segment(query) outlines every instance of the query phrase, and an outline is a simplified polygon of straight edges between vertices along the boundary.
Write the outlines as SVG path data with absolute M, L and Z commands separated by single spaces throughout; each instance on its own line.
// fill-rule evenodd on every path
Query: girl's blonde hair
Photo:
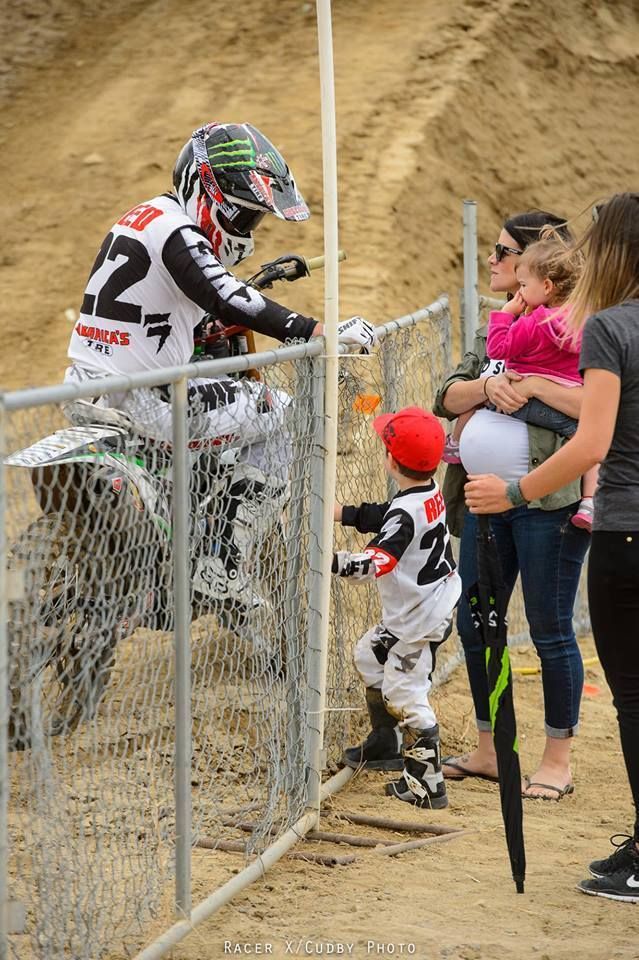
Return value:
M 564 304 L 573 292 L 581 274 L 584 263 L 583 252 L 565 239 L 552 227 L 547 227 L 542 231 L 540 240 L 527 247 L 516 264 L 516 271 L 524 264 L 532 274 L 540 280 L 550 279 L 554 286 L 554 290 L 549 302 L 550 307 Z
M 575 247 L 580 251 L 586 250 L 585 267 L 568 301 L 570 325 L 576 330 L 581 329 L 589 316 L 615 304 L 631 299 L 639 298 L 639 193 L 620 193 L 593 209 L 593 222 Z

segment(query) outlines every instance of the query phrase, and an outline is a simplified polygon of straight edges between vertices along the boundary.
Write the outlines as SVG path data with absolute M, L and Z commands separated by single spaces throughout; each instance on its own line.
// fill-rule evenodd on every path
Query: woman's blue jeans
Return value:
M 507 593 L 509 599 L 520 572 L 526 614 L 532 639 L 541 661 L 546 735 L 558 738 L 573 737 L 577 731 L 584 676 L 582 658 L 577 643 L 572 622 L 574 603 L 583 563 L 591 535 L 569 523 L 578 503 L 558 510 L 546 511 L 521 506 L 490 518 L 500 558 Z M 457 613 L 457 627 L 465 651 L 468 674 L 479 731 L 491 731 L 484 646 L 472 622 L 465 592 L 477 579 L 477 516 L 466 512 L 460 547 L 459 568 L 463 590 Z

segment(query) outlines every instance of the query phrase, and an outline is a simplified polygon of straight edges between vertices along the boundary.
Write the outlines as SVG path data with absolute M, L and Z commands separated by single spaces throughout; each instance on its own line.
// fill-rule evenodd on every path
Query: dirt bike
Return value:
M 117 644 L 141 626 L 168 631 L 172 627 L 171 486 L 171 450 L 138 434 L 128 417 L 119 410 L 100 408 L 88 401 L 75 400 L 64 409 L 70 425 L 5 458 L 8 466 L 27 469 L 42 515 L 28 526 L 8 550 L 8 573 L 10 581 L 9 620 L 10 743 L 13 749 L 27 749 L 35 738 L 68 734 L 94 715 L 110 680 Z M 189 538 L 193 619 L 212 612 L 225 628 L 237 632 L 246 627 L 258 606 L 263 616 L 265 604 L 246 575 L 230 589 L 229 571 L 241 571 L 237 529 L 254 530 L 261 524 L 261 550 L 274 530 L 282 553 L 281 517 L 287 500 L 287 483 L 262 477 L 247 465 L 240 470 L 228 450 L 210 443 L 196 444 L 190 454 L 192 473 Z M 196 332 L 194 360 L 254 352 L 252 331 L 239 327 L 225 327 L 207 316 Z M 298 255 L 287 255 L 264 265 L 249 282 L 259 290 L 280 279 L 297 280 L 324 260 L 307 261 Z M 218 558 L 217 574 L 204 576 L 211 568 L 210 556 Z M 277 590 L 277 584 L 266 584 L 264 594 Z M 243 375 L 259 379 L 256 370 Z

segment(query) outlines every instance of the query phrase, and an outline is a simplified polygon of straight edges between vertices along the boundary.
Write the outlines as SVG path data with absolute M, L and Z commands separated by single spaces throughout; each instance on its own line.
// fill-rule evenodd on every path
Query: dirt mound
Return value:
M 350 257 L 341 274 L 341 313 L 360 312 L 379 322 L 430 302 L 445 289 L 455 296 L 461 284 L 461 198 L 479 200 L 481 247 L 487 251 L 503 213 L 536 204 L 573 216 L 602 194 L 634 185 L 637 139 L 634 112 L 639 66 L 639 28 L 634 0 L 603 4 L 590 0 L 566 3 L 477 0 L 417 0 L 402 7 L 366 0 L 335 3 L 334 20 L 341 242 Z M 312 255 L 322 250 L 322 185 L 317 42 L 314 5 L 296 0 L 244 0 L 239 21 L 234 12 L 202 1 L 159 0 L 144 3 L 25 0 L 5 16 L 2 37 L 4 192 L 5 221 L 12 229 L 0 260 L 4 337 L 0 382 L 5 388 L 60 380 L 71 326 L 63 311 L 77 307 L 98 246 L 115 217 L 134 203 L 167 188 L 173 158 L 194 125 L 209 117 L 249 119 L 265 129 L 284 151 L 315 214 L 306 225 L 270 223 L 263 228 L 259 260 L 292 248 Z M 291 306 L 321 316 L 323 281 L 315 279 L 278 293 Z

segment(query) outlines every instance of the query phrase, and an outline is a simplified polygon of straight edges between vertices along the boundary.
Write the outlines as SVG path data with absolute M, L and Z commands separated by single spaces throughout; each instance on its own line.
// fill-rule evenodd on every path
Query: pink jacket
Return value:
M 582 379 L 579 373 L 579 354 L 581 343 L 581 334 L 576 339 L 566 327 L 565 318 L 555 310 L 542 305 L 531 312 L 516 318 L 508 313 L 493 310 L 490 315 L 487 339 L 487 354 L 490 359 L 503 359 L 507 361 L 507 368 L 523 375 L 536 375 L 557 378 L 582 383 Z

